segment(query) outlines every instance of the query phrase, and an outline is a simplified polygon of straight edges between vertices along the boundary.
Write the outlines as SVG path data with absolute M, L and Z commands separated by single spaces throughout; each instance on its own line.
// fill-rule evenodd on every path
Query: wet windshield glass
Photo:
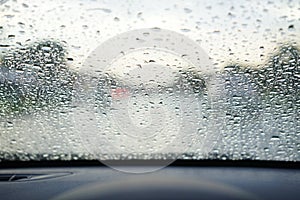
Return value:
M 125 159 L 236 159 L 300 161 L 300 127 L 299 118 L 300 96 L 300 3 L 296 1 L 212 1 L 208 0 L 196 1 L 164 0 L 152 1 L 52 0 L 46 1 L 0 0 L 0 160 L 30 160 Z

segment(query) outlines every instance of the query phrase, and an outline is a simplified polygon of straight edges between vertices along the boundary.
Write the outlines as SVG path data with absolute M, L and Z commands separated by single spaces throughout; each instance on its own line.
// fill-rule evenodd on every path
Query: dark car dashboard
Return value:
M 257 165 L 250 164 L 241 164 L 237 162 L 218 164 L 208 164 L 204 162 L 196 163 L 198 162 L 181 161 L 154 172 L 138 174 L 126 173 L 98 164 L 82 163 L 71 166 L 72 162 L 66 165 L 62 164 L 56 165 L 50 164 L 46 166 L 47 162 L 41 164 L 13 167 L 13 165 L 1 164 L 0 177 L 0 195 L 1 199 L 112 199 L 273 199 L 298 199 L 300 194 L 300 178 L 299 163 L 281 162 L 264 162 L 268 165 L 261 164 Z M 147 168 L 147 166 L 138 166 L 141 168 Z M 129 168 L 134 166 L 126 166 Z

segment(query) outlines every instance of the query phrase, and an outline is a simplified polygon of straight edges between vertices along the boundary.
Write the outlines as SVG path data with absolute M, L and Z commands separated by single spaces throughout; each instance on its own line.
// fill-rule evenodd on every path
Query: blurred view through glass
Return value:
M 179 1 L 157 0 L 151 1 L 57 0 L 40 1 L 0 0 L 0 160 L 38 160 L 117 159 L 161 159 L 165 158 L 200 159 L 239 159 L 300 161 L 300 124 L 299 120 L 300 94 L 300 1 L 217 1 L 201 0 Z

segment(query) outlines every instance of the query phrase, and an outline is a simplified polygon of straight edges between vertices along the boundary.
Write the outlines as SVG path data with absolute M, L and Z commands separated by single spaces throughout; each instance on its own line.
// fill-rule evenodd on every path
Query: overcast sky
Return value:
M 33 0 L 29 1 L 21 0 L 9 0 L 0 6 L 0 24 L 3 28 L 0 32 L 0 44 L 9 44 L 13 45 L 19 42 L 25 44 L 44 39 L 51 38 L 66 41 L 69 54 L 74 60 L 71 65 L 75 68 L 80 68 L 81 64 L 96 47 L 109 38 L 126 31 L 142 28 L 160 27 L 182 33 L 199 44 L 209 55 L 217 66 L 221 68 L 230 63 L 237 63 L 256 66 L 265 62 L 268 57 L 268 53 L 273 53 L 280 43 L 295 41 L 299 46 L 300 20 L 300 1 L 250 1 L 242 0 L 222 1 L 202 0 L 198 1 L 168 0 L 144 0 L 139 1 L 129 0 L 125 1 L 111 0 L 104 1 L 74 0 Z M 16 36 L 8 38 L 8 35 Z

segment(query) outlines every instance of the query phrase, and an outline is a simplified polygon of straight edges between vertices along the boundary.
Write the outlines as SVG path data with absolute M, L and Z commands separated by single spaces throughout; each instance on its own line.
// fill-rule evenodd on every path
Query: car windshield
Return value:
M 259 1 L 237 0 L 228 1 L 194 0 L 146 0 L 142 1 L 100 0 L 32 0 L 0 0 L 0 161 L 57 160 L 169 159 L 186 159 L 255 160 L 300 161 L 300 8 L 300 1 L 280 0 Z

